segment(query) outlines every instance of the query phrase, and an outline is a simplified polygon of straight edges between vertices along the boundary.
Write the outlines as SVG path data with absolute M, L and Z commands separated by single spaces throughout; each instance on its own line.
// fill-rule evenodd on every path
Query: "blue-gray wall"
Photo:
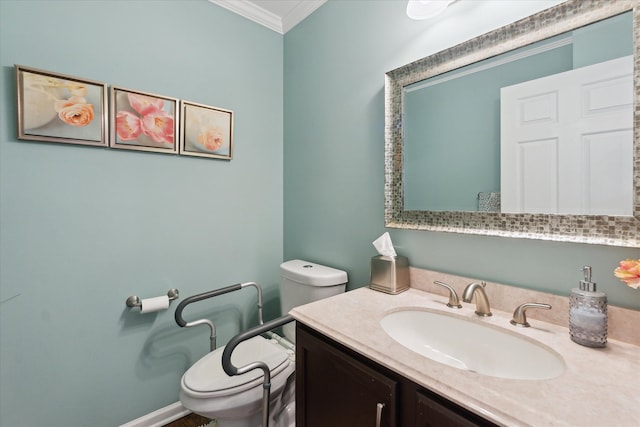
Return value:
M 384 232 L 384 73 L 402 65 L 447 48 L 557 3 L 557 1 L 512 1 L 455 2 L 439 18 L 423 21 L 410 21 L 405 14 L 406 1 L 330 1 L 285 35 L 285 57 L 284 238 L 284 258 L 301 257 L 343 268 L 349 273 L 351 289 L 368 284 L 370 259 L 376 253 L 371 242 Z M 626 258 L 640 258 L 640 249 L 406 230 L 388 229 L 399 253 L 406 255 L 414 266 L 566 295 L 581 277 L 581 266 L 592 265 L 598 288 L 608 293 L 611 304 L 640 309 L 640 292 L 627 287 L 614 278 L 613 271 L 619 261 Z
M 633 18 L 632 13 L 629 12 L 579 29 L 573 32 L 574 55 L 573 60 L 574 69 L 613 59 L 632 54 L 633 50 L 633 37 L 629 37 L 629 31 L 632 31 L 633 25 Z
M 182 1 L 0 1 L 0 341 L 0 426 L 115 426 L 177 401 L 181 373 L 207 351 L 207 330 L 181 330 L 173 323 L 173 310 L 143 316 L 123 306 L 128 295 L 157 296 L 176 286 L 183 297 L 239 281 L 256 280 L 265 286 L 268 318 L 278 311 L 278 264 L 284 259 L 303 258 L 345 269 L 350 275 L 350 289 L 367 284 L 372 241 L 383 232 L 383 73 L 541 9 L 555 2 L 456 2 L 440 19 L 418 22 L 406 20 L 403 1 L 330 1 L 284 37 L 202 0 Z M 235 110 L 235 157 L 231 162 L 16 140 L 14 67 L 16 63 Z M 639 250 L 439 233 L 390 230 L 399 252 L 409 255 L 413 265 L 563 293 L 576 283 L 582 264 L 593 264 L 595 278 L 616 304 L 640 308 L 640 294 L 618 283 L 610 273 L 619 259 L 640 256 Z M 207 315 L 218 323 L 221 344 L 253 320 L 255 296 L 248 290 L 194 308 L 185 315 Z
M 271 319 L 278 311 L 278 265 L 282 261 L 283 63 L 283 36 L 205 1 L 0 1 L 0 6 L 0 63 L 2 67 L 0 105 L 0 241 L 0 362 L 1 366 L 0 425 L 6 427 L 46 425 L 59 427 L 116 426 L 177 401 L 181 374 L 208 350 L 208 328 L 179 329 L 173 319 L 174 303 L 168 311 L 143 315 L 124 306 L 127 296 L 157 297 L 176 286 L 183 297 L 242 281 L 257 281 L 265 287 L 266 308 Z M 235 110 L 235 159 L 229 161 L 16 140 L 14 63 Z M 256 294 L 251 288 L 222 298 L 216 303 L 201 302 L 184 312 L 186 318 L 205 314 L 216 320 L 221 344 L 254 320 Z

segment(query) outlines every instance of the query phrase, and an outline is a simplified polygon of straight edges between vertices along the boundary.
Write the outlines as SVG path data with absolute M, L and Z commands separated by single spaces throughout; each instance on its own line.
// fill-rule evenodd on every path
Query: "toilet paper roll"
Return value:
M 169 298 L 166 294 L 164 296 L 149 298 L 141 300 L 141 307 L 140 312 L 141 314 L 146 313 L 154 312 L 162 310 L 165 310 L 169 308 Z

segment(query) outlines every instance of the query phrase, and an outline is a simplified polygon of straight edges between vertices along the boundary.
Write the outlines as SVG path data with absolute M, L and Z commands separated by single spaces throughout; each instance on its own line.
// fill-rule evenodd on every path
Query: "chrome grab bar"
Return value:
M 185 298 L 176 308 L 174 317 L 177 324 L 181 327 L 191 327 L 204 324 L 209 326 L 210 330 L 210 351 L 216 350 L 216 333 L 215 326 L 209 319 L 201 319 L 190 322 L 185 321 L 182 316 L 182 312 L 187 305 L 193 303 L 239 290 L 246 287 L 251 286 L 255 287 L 257 291 L 258 297 L 257 305 L 258 309 L 258 318 L 260 326 L 264 323 L 262 314 L 263 304 L 262 291 L 260 286 L 254 282 L 246 282 L 232 285 L 219 289 L 198 294 Z
M 236 367 L 232 364 L 231 359 L 232 352 L 241 342 L 281 326 L 294 320 L 292 316 L 288 314 L 283 316 L 249 329 L 233 337 L 226 345 L 223 351 L 222 358 L 222 365 L 225 372 L 231 376 L 244 374 L 255 369 L 261 369 L 264 375 L 263 386 L 263 394 L 262 427 L 268 427 L 271 380 L 270 370 L 266 363 L 260 361 L 251 363 L 241 367 Z

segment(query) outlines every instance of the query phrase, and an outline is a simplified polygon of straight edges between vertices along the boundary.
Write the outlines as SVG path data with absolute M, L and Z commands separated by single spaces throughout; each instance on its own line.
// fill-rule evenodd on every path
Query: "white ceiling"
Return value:
M 216 0 L 208 0 L 212 3 L 225 8 L 229 10 L 279 33 L 284 34 L 312 13 L 328 0 Z

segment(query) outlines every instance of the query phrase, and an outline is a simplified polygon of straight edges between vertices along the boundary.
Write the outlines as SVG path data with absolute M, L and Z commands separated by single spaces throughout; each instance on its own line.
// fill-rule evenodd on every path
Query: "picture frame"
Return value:
M 174 154 L 178 153 L 179 100 L 171 97 L 114 86 L 110 86 L 110 139 L 109 148 Z
M 181 100 L 180 155 L 213 158 L 227 160 L 232 160 L 233 138 L 233 111 L 217 107 Z
M 17 99 L 18 140 L 26 140 L 108 147 L 107 128 L 107 87 L 106 83 L 15 64 L 14 66 L 16 79 Z

